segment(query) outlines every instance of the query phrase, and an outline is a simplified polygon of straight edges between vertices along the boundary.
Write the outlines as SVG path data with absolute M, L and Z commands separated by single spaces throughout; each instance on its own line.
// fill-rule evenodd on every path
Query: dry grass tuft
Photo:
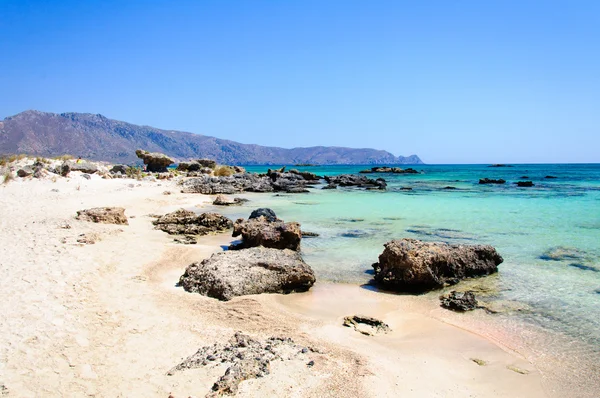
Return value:
M 214 171 L 214 175 L 217 176 L 230 176 L 234 174 L 235 174 L 235 170 L 232 167 L 228 166 L 220 165 L 215 167 Z
M 10 181 L 14 180 L 14 177 L 10 171 L 6 171 L 3 175 L 3 184 L 8 184 Z
M 52 158 L 55 160 L 60 160 L 65 161 L 74 159 L 74 156 L 69 154 L 66 154 Z

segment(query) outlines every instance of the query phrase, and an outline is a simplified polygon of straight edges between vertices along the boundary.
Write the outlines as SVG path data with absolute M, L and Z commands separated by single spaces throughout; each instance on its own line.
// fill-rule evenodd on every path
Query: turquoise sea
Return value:
M 367 191 L 352 189 L 322 190 L 317 186 L 307 194 L 262 194 L 245 206 L 218 210 L 233 218 L 246 217 L 254 207 L 270 207 L 284 220 L 301 222 L 303 230 L 319 233 L 319 237 L 302 239 L 302 252 L 305 259 L 315 270 L 318 280 L 349 283 L 367 284 L 371 278 L 371 265 L 382 251 L 384 243 L 395 238 L 409 237 L 425 240 L 470 244 L 492 244 L 504 258 L 496 276 L 481 279 L 474 285 L 479 297 L 490 303 L 511 303 L 504 308 L 514 309 L 510 315 L 545 330 L 556 332 L 586 346 L 588 358 L 600 358 L 600 164 L 523 164 L 510 167 L 490 167 L 486 165 L 413 165 L 421 174 L 366 174 L 372 178 L 383 177 L 389 182 L 387 191 Z M 355 173 L 370 166 L 342 166 L 294 167 L 321 175 Z M 478 180 L 485 177 L 506 179 L 505 185 L 479 185 Z M 531 180 L 536 186 L 527 188 L 516 187 L 514 181 Z M 265 173 L 268 167 L 251 166 L 248 171 Z

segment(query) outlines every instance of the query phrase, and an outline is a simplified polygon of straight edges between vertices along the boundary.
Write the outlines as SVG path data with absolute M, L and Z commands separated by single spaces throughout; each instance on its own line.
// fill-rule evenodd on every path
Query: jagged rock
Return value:
M 172 375 L 179 371 L 207 366 L 216 367 L 224 364 L 228 366 L 227 370 L 214 384 L 206 397 L 219 397 L 225 395 L 235 395 L 241 382 L 248 379 L 264 377 L 270 373 L 270 362 L 299 359 L 310 351 L 308 348 L 297 345 L 290 338 L 272 337 L 262 341 L 254 339 L 238 331 L 227 344 L 216 344 L 200 348 L 196 353 L 189 357 L 169 371 L 167 375 Z
M 375 180 L 362 176 L 355 175 L 351 174 L 342 174 L 344 175 L 330 176 L 325 176 L 325 180 L 331 185 L 332 184 L 344 187 L 356 186 L 357 187 L 369 189 L 386 189 L 387 184 L 383 178 L 379 178 Z
M 128 225 L 128 220 L 124 213 L 125 209 L 121 207 L 101 207 L 97 208 L 93 208 L 79 211 L 77 213 L 76 219 L 83 221 L 88 221 L 98 223 L 112 224 L 123 225 Z
M 69 161 L 64 162 L 62 168 L 64 168 L 66 164 L 70 171 L 79 171 L 83 173 L 89 174 L 93 174 L 99 171 L 98 165 L 94 163 L 87 161 L 80 160 L 74 161 L 69 160 Z
M 302 171 L 302 172 L 295 169 L 293 169 L 289 171 L 289 173 L 298 175 L 302 176 L 304 180 L 311 181 L 317 181 L 323 178 L 324 177 L 322 177 L 310 172 Z
M 182 162 L 178 163 L 176 170 L 181 171 L 189 171 L 189 168 L 192 163 L 190 162 Z
M 279 220 L 273 210 L 269 208 L 260 208 L 251 212 L 249 219 L 253 219 L 261 217 L 261 216 L 266 218 L 265 219 L 271 222 Z
M 179 283 L 186 291 L 228 301 L 234 297 L 252 294 L 301 292 L 306 291 L 314 284 L 315 278 L 312 269 L 302 259 L 299 253 L 291 250 L 282 250 L 260 247 L 256 247 L 242 250 L 228 251 L 217 253 L 199 263 L 191 263 L 181 277 Z
M 146 151 L 140 150 L 136 150 L 136 156 L 141 159 L 147 166 L 147 170 L 150 172 L 154 172 L 163 173 L 167 172 L 167 167 L 175 162 L 165 154 L 159 153 L 150 153 Z
M 379 257 L 379 262 L 372 265 L 375 272 L 374 281 L 385 288 L 401 291 L 423 291 L 442 287 L 447 284 L 453 284 L 464 278 L 486 275 L 496 272 L 499 264 L 503 262 L 502 258 L 491 245 L 453 245 L 437 242 L 425 242 L 414 239 L 392 240 L 385 244 L 385 249 Z
M 238 166 L 233 166 L 233 168 L 236 174 L 237 173 L 246 173 L 246 169 L 244 167 Z
M 329 183 L 329 184 L 323 187 L 322 189 L 328 190 L 331 189 L 337 189 L 337 185 L 332 183 Z
M 274 221 L 269 221 L 264 215 L 257 218 L 252 217 L 249 220 L 239 219 L 234 222 L 233 237 L 242 236 L 242 243 L 235 245 L 231 245 L 229 249 L 240 249 L 259 246 L 270 248 L 281 249 L 299 250 L 302 235 L 299 223 L 293 222 L 286 223 L 280 220 Z
M 382 321 L 372 317 L 360 315 L 355 315 L 351 316 L 348 316 L 344 318 L 343 326 L 355 328 L 354 329 L 358 332 L 365 335 L 372 336 L 379 333 L 386 333 L 392 330 L 389 328 L 391 327 Z
M 153 221 L 155 228 L 173 235 L 204 235 L 215 232 L 221 232 L 232 228 L 233 224 L 231 220 L 217 213 L 203 213 L 199 215 L 191 211 L 180 209 L 176 211 L 165 215 Z
M 320 234 L 312 232 L 307 231 L 303 231 L 301 232 L 302 238 L 309 237 L 319 237 L 320 235 Z
M 448 294 L 440 297 L 441 306 L 448 309 L 461 312 L 473 310 L 478 308 L 478 303 L 476 299 L 473 291 L 469 291 L 461 292 L 453 291 Z
M 184 235 L 186 236 L 174 238 L 174 242 L 182 244 L 197 244 L 197 239 L 195 236 L 191 235 Z
M 248 201 L 247 199 L 241 198 L 235 198 L 231 199 L 222 195 L 218 195 L 214 201 L 213 200 L 213 205 L 223 206 L 240 205 L 243 203 Z
M 534 185 L 532 181 L 519 181 L 515 183 L 517 184 L 516 185 L 520 187 L 533 187 Z
M 22 178 L 27 177 L 33 174 L 34 172 L 34 170 L 32 166 L 24 166 L 24 167 L 18 170 L 17 172 L 17 176 Z
M 504 184 L 507 182 L 503 179 L 493 179 L 485 178 L 479 180 L 479 184 Z
M 202 166 L 208 168 L 213 169 L 215 168 L 217 164 L 215 160 L 207 159 L 198 159 L 196 162 Z

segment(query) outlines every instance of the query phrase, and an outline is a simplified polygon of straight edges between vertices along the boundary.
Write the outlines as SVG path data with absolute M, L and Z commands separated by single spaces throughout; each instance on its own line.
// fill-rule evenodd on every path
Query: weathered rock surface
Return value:
M 242 243 L 235 245 L 231 245 L 229 249 L 240 249 L 261 246 L 268 248 L 283 249 L 288 249 L 296 251 L 300 250 L 300 243 L 302 236 L 299 223 L 293 222 L 286 223 L 280 220 L 274 221 L 270 221 L 263 216 L 256 218 L 250 218 L 249 220 L 239 219 L 234 222 L 233 237 L 242 236 Z
M 461 292 L 453 291 L 448 294 L 440 297 L 440 305 L 445 308 L 450 310 L 462 312 L 473 310 L 479 307 L 473 291 L 469 291 Z
M 387 185 L 386 181 L 382 178 L 379 178 L 375 180 L 368 178 L 364 176 L 360 176 L 351 174 L 342 174 L 344 175 L 330 176 L 325 176 L 325 180 L 327 181 L 329 185 L 335 185 L 344 187 L 348 187 L 355 186 L 360 188 L 373 189 L 379 189 L 383 190 L 386 189 Z
M 503 179 L 494 179 L 484 178 L 479 180 L 479 184 L 504 184 L 507 182 Z
M 243 203 L 248 201 L 247 199 L 241 198 L 234 198 L 232 199 L 227 197 L 223 195 L 218 195 L 214 201 L 213 200 L 213 205 L 224 206 L 240 205 Z
M 203 213 L 198 215 L 192 211 L 180 209 L 176 211 L 165 215 L 153 221 L 155 228 L 173 235 L 205 235 L 210 233 L 221 232 L 232 228 L 233 224 L 231 220 L 217 213 Z
M 83 221 L 88 221 L 98 223 L 112 224 L 123 225 L 128 225 L 128 220 L 124 213 L 125 209 L 121 207 L 101 207 L 97 208 L 93 208 L 79 211 L 77 213 L 76 219 Z
M 385 249 L 379 257 L 379 262 L 372 265 L 375 272 L 374 281 L 385 288 L 401 291 L 424 291 L 442 287 L 448 284 L 455 284 L 461 279 L 486 275 L 496 272 L 499 264 L 503 262 L 502 258 L 491 245 L 454 245 L 437 242 L 425 242 L 414 239 L 392 240 L 385 244 Z
M 99 169 L 97 164 L 90 162 L 81 160 L 77 161 L 73 161 L 69 160 L 69 161 L 64 162 L 62 167 L 68 166 L 70 171 L 79 171 L 88 174 L 92 174 L 97 173 Z
M 126 175 L 129 168 L 129 166 L 123 165 L 115 165 L 110 169 L 110 173 L 115 173 L 113 174 L 120 173 L 123 175 Z
M 24 166 L 24 167 L 18 170 L 17 172 L 17 176 L 22 178 L 27 177 L 33 174 L 34 172 L 34 170 L 32 166 Z
M 215 160 L 209 159 L 198 159 L 196 162 L 202 167 L 213 169 L 217 166 L 217 162 Z
M 279 220 L 273 210 L 269 208 L 258 208 L 260 209 L 253 210 L 250 215 L 248 219 L 253 219 L 261 217 L 263 217 L 267 220 L 271 222 Z
M 282 250 L 260 247 L 256 247 L 248 249 L 222 252 L 214 254 L 209 258 L 189 265 L 178 282 L 186 291 L 228 301 L 234 297 L 252 294 L 301 292 L 306 291 L 315 283 L 315 277 L 313 271 L 302 259 L 299 253 L 291 250 Z
M 270 361 L 303 360 L 303 356 L 312 351 L 307 347 L 303 347 L 296 344 L 290 338 L 272 337 L 262 341 L 237 332 L 227 344 L 216 344 L 200 348 L 196 353 L 189 357 L 169 371 L 166 375 L 172 375 L 179 371 L 207 366 L 212 367 L 222 366 L 224 363 L 228 366 L 224 374 L 214 384 L 206 397 L 219 397 L 225 395 L 234 395 L 238 392 L 239 384 L 245 380 L 264 377 L 270 373 Z
M 392 330 L 387 324 L 380 320 L 372 317 L 361 315 L 354 315 L 352 316 L 348 316 L 344 318 L 343 326 L 355 328 L 354 329 L 358 332 L 365 335 L 370 336 L 381 333 L 386 333 Z
M 147 166 L 147 170 L 150 172 L 167 172 L 167 167 L 175 162 L 172 159 L 166 155 L 161 153 L 151 153 L 146 151 L 140 150 L 136 150 L 136 156 L 141 159 Z

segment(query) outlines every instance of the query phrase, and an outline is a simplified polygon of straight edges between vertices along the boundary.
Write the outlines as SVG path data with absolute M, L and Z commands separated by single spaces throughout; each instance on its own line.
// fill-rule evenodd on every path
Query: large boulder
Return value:
M 61 170 L 65 170 L 67 165 L 69 171 L 79 171 L 88 174 L 92 174 L 97 173 L 99 169 L 97 164 L 87 161 L 80 160 L 74 161 L 69 160 L 69 161 L 64 162 L 62 166 L 61 165 Z
M 237 296 L 266 293 L 286 293 L 307 291 L 315 282 L 314 272 L 302 259 L 299 253 L 291 250 L 281 250 L 258 247 L 237 251 L 227 251 L 214 254 L 209 258 L 189 265 L 179 281 L 179 285 L 187 291 L 223 300 L 229 300 Z
M 414 239 L 392 240 L 385 244 L 385 249 L 379 257 L 379 262 L 372 265 L 375 271 L 374 281 L 383 287 L 399 291 L 424 291 L 443 287 L 443 286 L 457 283 L 460 279 L 491 274 L 497 271 L 498 265 L 504 261 L 492 245 L 456 245 L 438 242 L 425 242 Z
M 217 213 L 203 213 L 199 215 L 191 211 L 180 209 L 176 211 L 160 217 L 153 221 L 155 228 L 173 235 L 205 235 L 211 233 L 224 231 L 230 229 L 233 224 L 231 220 Z
M 32 166 L 28 165 L 29 166 L 25 166 L 17 171 L 17 176 L 22 178 L 27 177 L 33 174 L 34 172 L 34 170 Z
M 136 156 L 144 161 L 142 162 L 147 165 L 147 170 L 150 172 L 168 172 L 167 167 L 175 162 L 172 159 L 166 155 L 161 153 L 152 153 L 142 150 L 136 150 Z
M 128 225 L 128 220 L 124 213 L 125 209 L 121 207 L 101 207 L 97 208 L 93 208 L 79 211 L 77 213 L 76 219 L 83 221 L 88 221 L 98 223 L 112 224 L 123 225 Z
M 215 168 L 217 164 L 215 160 L 209 159 L 197 159 L 199 160 L 195 161 L 203 167 L 206 167 L 212 169 L 214 169 Z
M 235 222 L 232 237 L 242 236 L 242 243 L 230 246 L 230 249 L 239 249 L 260 246 L 278 249 L 288 249 L 297 251 L 300 249 L 300 245 L 302 234 L 299 223 L 293 222 L 286 223 L 280 220 L 274 221 L 270 221 L 262 215 L 260 217 L 247 220 L 239 219 Z

